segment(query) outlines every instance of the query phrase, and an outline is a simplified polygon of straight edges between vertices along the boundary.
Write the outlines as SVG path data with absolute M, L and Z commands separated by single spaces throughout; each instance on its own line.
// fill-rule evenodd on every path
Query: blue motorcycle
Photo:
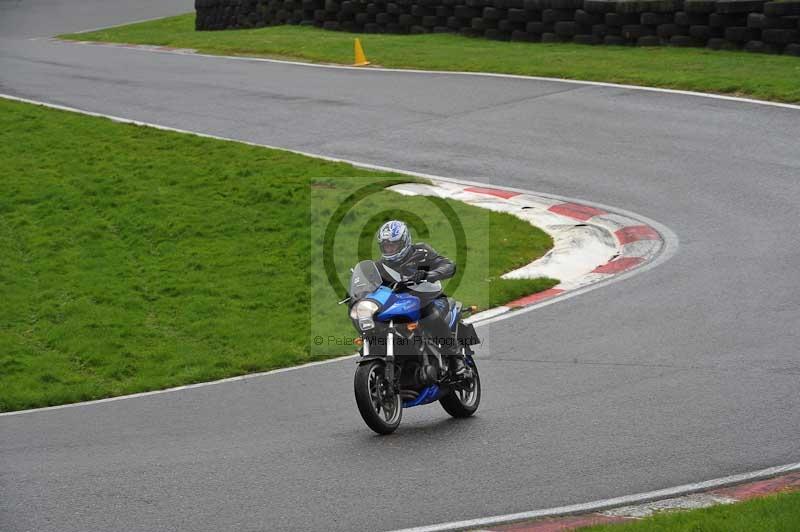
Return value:
M 392 269 L 378 262 L 367 260 L 359 263 L 352 270 L 348 301 L 350 318 L 359 334 L 360 356 L 354 379 L 355 398 L 361 416 L 370 428 L 380 434 L 389 434 L 398 429 L 404 409 L 438 401 L 447 413 L 456 418 L 472 416 L 478 408 L 481 396 L 480 379 L 471 348 L 480 342 L 473 326 L 462 321 L 463 316 L 475 308 L 463 309 L 462 305 L 451 298 L 447 298 L 445 321 L 450 330 L 441 333 L 442 322 L 438 321 L 439 332 L 435 333 L 430 319 L 426 318 L 425 309 L 443 293 L 440 282 L 411 282 Z M 452 368 L 451 359 L 459 354 L 465 362 L 456 373 Z

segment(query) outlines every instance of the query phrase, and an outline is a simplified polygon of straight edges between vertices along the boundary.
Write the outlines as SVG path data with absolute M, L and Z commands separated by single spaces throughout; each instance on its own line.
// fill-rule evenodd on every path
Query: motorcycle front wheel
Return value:
M 472 377 L 458 387 L 439 399 L 441 405 L 447 413 L 456 418 L 464 418 L 473 415 L 478 408 L 481 397 L 481 385 L 476 363 L 468 356 L 467 365 L 472 371 Z
M 385 377 L 385 363 L 376 360 L 358 366 L 355 373 L 354 382 L 355 399 L 360 413 L 366 424 L 375 432 L 382 435 L 394 432 L 400 424 L 402 416 L 402 404 L 399 394 L 393 393 Z

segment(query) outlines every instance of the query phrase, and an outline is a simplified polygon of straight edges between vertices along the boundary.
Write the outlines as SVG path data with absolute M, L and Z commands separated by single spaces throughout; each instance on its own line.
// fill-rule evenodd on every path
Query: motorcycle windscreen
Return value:
M 377 266 L 374 261 L 368 260 L 359 263 L 354 267 L 352 272 L 349 290 L 350 297 L 354 300 L 360 299 L 376 290 L 382 283 L 382 278 Z
M 437 281 L 433 283 L 429 282 L 424 282 L 406 287 L 408 292 L 420 299 L 420 307 L 425 307 L 442 294 L 442 289 L 441 282 Z

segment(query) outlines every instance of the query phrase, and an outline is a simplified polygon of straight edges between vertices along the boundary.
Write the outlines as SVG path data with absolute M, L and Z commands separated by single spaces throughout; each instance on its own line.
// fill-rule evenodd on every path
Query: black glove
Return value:
M 410 277 L 409 275 L 408 281 L 414 283 L 419 283 L 426 280 L 428 271 L 423 270 L 416 270 Z

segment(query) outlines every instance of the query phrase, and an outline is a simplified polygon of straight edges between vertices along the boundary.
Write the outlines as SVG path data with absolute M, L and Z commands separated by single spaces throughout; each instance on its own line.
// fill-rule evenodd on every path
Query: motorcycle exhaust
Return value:
M 412 401 L 416 399 L 419 395 L 419 393 L 415 391 L 411 390 L 401 390 L 400 393 L 401 400 L 406 401 Z

